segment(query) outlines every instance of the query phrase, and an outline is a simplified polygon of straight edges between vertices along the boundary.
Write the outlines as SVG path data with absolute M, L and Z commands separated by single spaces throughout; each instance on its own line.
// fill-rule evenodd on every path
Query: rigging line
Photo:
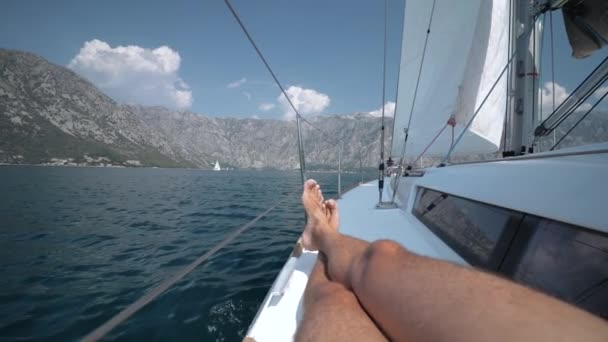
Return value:
M 413 118 L 413 112 L 417 96 L 418 91 L 425 58 L 426 54 L 426 51 L 433 19 L 436 2 L 436 0 L 433 0 L 433 2 L 425 39 L 421 61 L 419 69 L 415 88 L 409 115 L 407 127 L 408 131 L 411 126 L 412 116 Z M 402 159 L 404 158 L 406 149 L 404 147 L 404 155 L 400 158 Z M 404 144 L 407 144 L 407 140 L 405 140 Z
M 499 75 L 479 106 L 475 111 L 473 115 L 467 124 L 463 129 L 453 145 L 450 148 L 444 160 L 441 164 L 445 164 L 448 162 L 451 155 L 454 149 L 458 144 L 470 126 L 477 115 L 483 107 L 485 103 L 506 71 L 516 55 L 517 51 L 515 51 L 511 56 Z
M 555 81 L 554 48 L 554 43 L 553 22 L 553 14 L 552 16 L 553 11 L 549 11 L 550 31 L 550 39 L 551 61 L 551 66 L 552 88 L 552 112 L 555 111 Z
M 384 3 L 384 29 L 383 62 L 382 88 L 381 121 L 380 148 L 380 160 L 378 168 L 378 188 L 379 194 L 378 201 L 378 205 L 382 204 L 384 184 L 385 170 L 384 158 L 385 128 L 385 113 L 386 81 L 386 59 L 388 23 L 388 0 L 385 0 Z
M 329 140 L 333 142 L 335 144 L 341 144 L 343 143 L 342 139 L 332 136 L 328 133 L 312 123 L 301 116 L 300 115 L 300 119 L 304 122 L 310 126 L 314 129 L 318 131 L 322 134 Z
M 316 127 L 303 117 L 298 111 L 275 74 L 245 26 L 244 25 L 236 11 L 228 0 L 224 0 L 226 5 L 253 47 L 277 85 L 290 106 L 296 115 L 296 120 L 301 120 L 307 123 L 313 127 Z M 305 172 L 305 163 L 303 145 L 299 123 L 297 121 L 298 129 L 298 150 L 301 174 L 302 181 L 306 179 Z
M 87 335 L 81 340 L 90 342 L 99 340 L 112 330 L 159 296 L 183 278 L 241 234 L 262 218 L 272 211 L 286 199 L 283 198 L 253 219 L 233 232 L 223 240 L 193 262 L 185 267 L 144 295 Z
M 423 68 L 431 28 L 435 10 L 436 0 L 433 0 L 431 11 L 429 18 L 425 40 L 423 47 L 422 55 L 420 64 L 413 96 L 412 101 L 410 108 L 408 120 L 407 125 L 405 129 L 405 136 L 402 151 L 399 162 L 398 169 L 402 173 L 409 135 L 410 129 L 416 100 Z M 396 190 L 393 190 L 393 202 L 395 196 Z M 398 179 L 395 189 L 398 189 L 399 181 Z M 399 178 L 400 179 L 401 174 L 400 173 Z
M 571 128 L 561 137 L 557 143 L 553 145 L 553 146 L 550 150 L 552 151 L 570 134 L 593 110 L 608 94 L 608 92 L 605 92 L 595 103 Z
M 235 19 L 250 42 L 258 55 L 280 89 L 284 97 L 285 97 L 289 104 L 296 114 L 297 117 L 302 118 L 298 111 L 293 104 L 291 100 L 288 96 L 282 85 L 268 63 L 251 36 L 233 7 L 228 0 L 223 0 L 229 9 Z
M 391 150 L 395 140 L 395 125 L 397 122 L 397 107 L 399 103 L 399 85 L 401 77 L 401 58 L 403 54 L 403 29 L 401 29 L 401 35 L 400 37 L 401 43 L 399 46 L 399 67 L 397 70 L 397 86 L 395 90 L 395 108 L 393 111 L 393 127 L 391 137 Z M 399 181 L 396 181 L 395 185 L 393 188 L 393 194 L 391 199 L 391 203 L 395 203 L 395 196 L 397 196 L 397 190 Z M 405 10 L 406 0 L 403 0 L 403 9 L 401 17 L 401 24 L 404 28 L 405 16 Z M 403 170 L 403 158 L 401 158 L 397 167 L 397 170 Z M 392 154 L 392 151 L 389 154 L 389 159 Z M 403 144 L 403 148 L 405 148 L 405 141 Z M 401 153 L 405 155 L 405 152 Z
M 386 89 L 386 64 L 387 46 L 388 24 L 388 0 L 385 0 L 384 23 L 384 40 L 383 63 L 383 69 L 382 92 L 382 104 L 381 117 L 382 115 L 381 123 L 380 160 L 382 164 L 384 160 L 384 150 L 385 128 L 385 111 Z
M 552 89 L 552 114 L 555 110 L 555 73 L 554 50 L 554 39 L 553 16 L 553 11 L 549 11 L 550 31 L 550 40 L 551 62 L 551 67 Z M 553 144 L 556 145 L 556 133 L 557 132 L 553 131 Z
M 540 13 L 534 17 L 532 36 L 533 34 L 533 45 L 532 62 L 533 68 L 532 87 L 533 91 L 532 96 L 532 104 L 533 102 L 531 119 L 530 130 L 526 133 L 529 144 L 528 149 L 533 148 L 536 141 L 534 138 L 534 131 L 537 121 L 541 123 L 542 119 L 541 117 L 542 113 L 538 113 L 539 107 L 538 103 L 539 101 L 538 94 L 540 77 L 540 73 L 542 70 L 542 63 L 541 65 L 542 54 L 539 59 L 537 68 L 537 39 L 538 41 L 537 27 L 540 23 L 539 19 Z M 539 48 L 542 49 L 541 42 L 538 42 Z M 543 13 L 543 20 L 545 19 L 544 12 Z M 542 100 L 540 103 L 542 110 Z
M 427 151 L 435 142 L 447 127 L 450 124 L 446 123 L 431 141 L 412 163 L 412 165 L 415 165 Z M 453 137 L 452 135 L 452 139 L 453 141 Z
M 399 56 L 398 60 L 399 62 L 399 66 L 397 72 L 397 81 L 395 95 L 395 106 L 393 112 L 393 123 L 391 139 L 391 146 L 393 145 L 393 141 L 395 136 L 395 126 L 396 120 L 395 120 L 397 112 L 398 102 L 399 88 L 400 80 L 401 62 L 403 46 L 403 29 L 401 29 L 400 42 L 401 42 L 399 50 Z M 402 13 L 401 21 L 402 27 L 404 22 L 405 12 L 405 7 L 400 13 Z M 405 0 L 403 2 L 404 8 L 405 6 Z M 393 152 L 389 152 L 389 157 L 391 153 Z
M 608 74 L 604 75 L 597 83 L 584 94 L 578 98 L 572 108 L 568 110 L 565 114 L 554 123 L 550 126 L 549 131 L 553 131 L 559 126 L 571 115 L 592 95 L 596 92 L 599 87 L 601 87 L 606 80 L 608 80 Z M 568 96 L 571 97 L 573 93 Z
M 294 112 L 298 118 L 320 132 L 333 139 L 330 135 L 310 122 L 309 120 L 302 116 L 296 108 L 284 89 L 278 78 L 271 68 L 269 64 L 265 58 L 242 21 L 236 11 L 228 0 L 223 0 L 229 9 L 235 19 L 253 47 L 277 85 L 280 89 L 283 95 Z
M 423 47 L 422 55 L 413 96 L 409 114 L 407 126 L 404 133 L 405 135 L 401 154 L 397 170 L 399 170 L 399 174 L 397 180 L 393 189 L 393 193 L 391 203 L 394 203 L 397 191 L 400 181 L 403 169 L 405 157 L 411 124 L 420 81 L 422 73 L 431 28 L 435 10 L 436 0 L 433 0 L 432 6 L 426 33 L 425 40 Z M 405 14 L 405 7 L 404 10 L 403 20 L 404 22 Z M 404 6 L 408 6 L 406 1 Z M 402 45 L 403 43 L 403 36 L 402 38 Z M 394 126 L 393 128 L 393 135 L 394 133 Z M 393 125 L 395 125 L 395 119 Z
M 585 78 L 584 80 L 580 82 L 576 88 L 571 92 L 570 93 L 567 98 L 563 100 L 555 110 L 549 116 L 538 126 L 543 126 L 555 115 L 557 111 L 559 111 L 564 104 L 567 103 L 570 98 L 575 94 L 577 94 L 578 90 L 584 85 L 585 85 L 592 75 L 602 67 L 604 63 L 608 61 L 608 56 L 606 56 Z M 554 124 L 546 128 L 548 129 L 555 126 L 555 124 Z
M 540 36 L 538 51 L 539 49 L 538 67 L 538 71 L 535 77 L 538 83 L 536 87 L 534 87 L 534 93 L 537 98 L 534 102 L 536 107 L 538 108 L 537 119 L 536 121 L 532 123 L 530 137 L 532 141 L 530 146 L 533 148 L 533 152 L 542 152 L 542 144 L 535 138 L 534 131 L 535 127 L 543 121 L 543 115 L 542 86 L 544 79 L 544 72 L 543 53 L 545 41 L 546 31 L 545 33 L 546 21 L 546 11 L 542 11 L 539 15 L 542 15 L 541 38 Z M 535 43 L 536 41 L 536 35 L 535 37 Z M 536 47 L 535 52 L 536 54 Z
M 507 79 L 505 111 L 505 115 L 503 129 L 503 153 L 506 153 L 507 149 L 507 130 L 509 126 L 510 111 L 511 103 L 511 94 L 512 72 L 510 69 L 507 75 Z M 512 47 L 512 32 L 513 10 L 513 0 L 509 0 L 509 9 L 508 42 L 508 55 L 512 54 L 511 53 Z M 452 141 L 451 147 L 453 144 L 453 138 Z

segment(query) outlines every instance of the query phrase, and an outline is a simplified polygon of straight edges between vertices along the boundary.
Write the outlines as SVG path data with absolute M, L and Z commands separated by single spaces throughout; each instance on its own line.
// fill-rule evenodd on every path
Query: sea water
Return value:
M 108 335 L 108 340 L 188 340 L 237 341 L 242 339 L 259 306 L 302 231 L 304 214 L 299 201 L 301 188 L 299 171 L 212 171 L 181 169 L 3 166 L 0 170 L 0 340 L 76 340 L 100 325 L 151 289 L 210 249 L 229 233 L 251 220 L 280 199 L 286 199 L 282 204 L 185 278 Z M 312 173 L 308 175 L 320 181 L 327 198 L 336 194 L 337 173 Z M 359 181 L 360 174 L 346 174 L 342 176 L 344 187 Z

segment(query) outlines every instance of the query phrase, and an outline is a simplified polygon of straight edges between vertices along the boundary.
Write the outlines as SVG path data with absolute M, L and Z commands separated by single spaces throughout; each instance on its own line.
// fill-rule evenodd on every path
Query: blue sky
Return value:
M 113 76 L 92 80 L 100 87 L 115 85 L 121 78 L 130 78 L 132 82 L 125 81 L 108 93 L 115 98 L 127 93 L 135 81 L 145 79 L 152 94 L 134 94 L 142 102 L 159 101 L 163 104 L 181 106 L 198 113 L 214 116 L 281 118 L 285 110 L 277 100 L 279 91 L 221 0 L 177 1 L 62 1 L 4 0 L 0 15 L 0 47 L 35 52 L 54 63 L 66 66 L 79 54 L 85 43 L 96 39 L 114 50 L 118 46 L 136 46 L 151 51 L 162 46 L 170 47 L 169 60 L 172 66 L 153 76 L 130 76 L 129 65 L 119 67 Z M 303 112 L 310 113 L 345 113 L 373 111 L 381 107 L 383 17 L 384 11 L 383 2 L 370 0 L 319 0 L 297 1 L 265 0 L 256 1 L 231 0 L 284 86 L 298 86 L 293 89 L 303 100 L 312 99 L 313 103 Z M 606 51 L 584 60 L 571 59 L 560 13 L 555 15 L 556 82 L 568 92 L 606 55 Z M 387 80 L 387 100 L 394 99 L 400 41 L 403 0 L 389 0 L 389 42 Z M 92 65 L 82 59 L 72 65 L 76 72 Z M 166 86 L 170 87 L 173 94 L 155 94 Z M 188 93 L 188 97 L 175 97 L 171 97 L 180 91 Z M 170 58 L 179 53 L 179 64 Z M 127 87 L 126 92 L 119 92 L 120 87 Z M 162 82 L 157 87 L 152 84 L 158 80 Z M 164 52 L 148 55 L 165 56 Z M 126 103 L 130 99 L 117 98 Z

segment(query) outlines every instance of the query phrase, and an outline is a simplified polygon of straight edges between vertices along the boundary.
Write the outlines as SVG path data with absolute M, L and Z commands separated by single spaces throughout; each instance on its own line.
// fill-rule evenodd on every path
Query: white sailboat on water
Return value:
M 221 171 L 221 166 L 220 168 L 219 160 L 216 160 L 213 170 L 216 171 Z
M 390 156 L 399 166 L 385 173 L 383 155 L 378 180 L 362 184 L 342 195 L 339 204 L 341 212 L 340 230 L 344 233 L 370 242 L 381 239 L 392 239 L 415 253 L 464 265 L 475 266 L 538 289 L 604 317 L 608 316 L 608 212 L 605 208 L 605 197 L 608 192 L 608 142 L 539 153 L 539 141 L 550 133 L 608 79 L 608 63 L 605 59 L 574 93 L 546 119 L 540 115 L 540 50 L 544 14 L 569 4 L 574 7 L 563 11 L 575 56 L 587 55 L 604 44 L 587 36 L 591 27 L 604 27 L 595 10 L 580 11 L 584 3 L 570 1 L 488 0 L 407 0 L 405 10 L 397 108 Z M 318 253 L 296 247 L 271 287 L 247 333 L 247 339 L 258 341 L 291 341 L 303 316 L 301 300 Z M 455 158 L 483 154 L 497 154 L 501 151 L 502 159 L 456 164 Z M 443 163 L 424 169 L 412 170 L 421 156 L 438 158 Z M 581 31 L 575 23 L 586 22 Z

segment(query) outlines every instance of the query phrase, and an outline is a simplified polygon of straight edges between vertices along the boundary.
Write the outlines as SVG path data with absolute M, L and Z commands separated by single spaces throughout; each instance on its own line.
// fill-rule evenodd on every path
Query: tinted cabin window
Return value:
M 420 187 L 413 213 L 441 239 L 472 265 L 501 273 L 520 283 L 536 288 L 551 295 L 574 304 L 595 314 L 608 318 L 608 234 L 593 231 L 583 228 L 462 198 Z
M 509 242 L 523 215 L 513 211 L 427 189 L 421 188 L 418 193 L 418 197 L 414 211 L 415 215 L 428 227 L 466 260 L 473 265 L 480 266 L 496 270 L 501 261 L 507 246 L 503 241 Z
M 527 216 L 521 229 L 533 229 L 533 233 L 527 242 L 514 266 L 512 273 L 514 280 L 542 290 L 547 293 L 580 306 L 603 317 L 608 319 L 608 237 L 602 234 L 563 223 L 532 216 Z

